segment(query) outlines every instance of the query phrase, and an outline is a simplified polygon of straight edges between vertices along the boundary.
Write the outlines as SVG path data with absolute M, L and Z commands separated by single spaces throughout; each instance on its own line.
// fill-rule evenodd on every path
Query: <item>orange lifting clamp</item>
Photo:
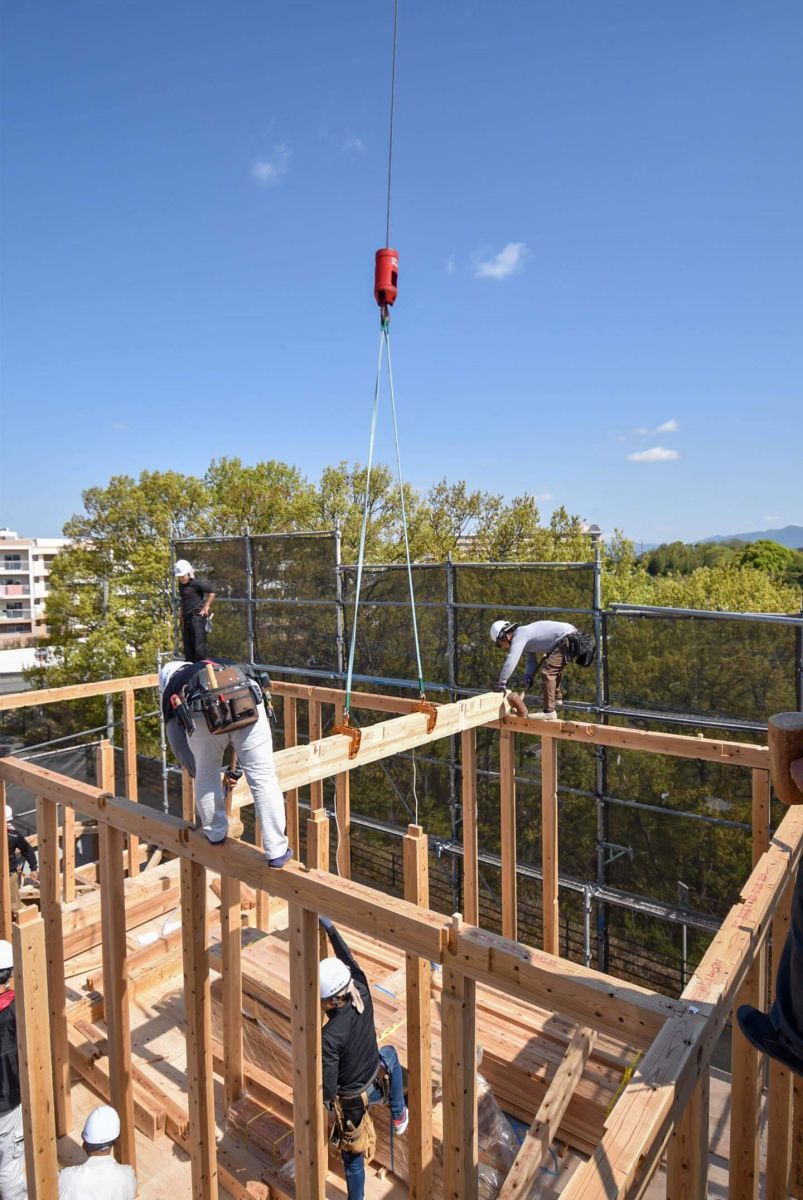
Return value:
M 425 713 L 427 717 L 427 734 L 432 733 L 435 728 L 437 721 L 438 711 L 436 705 L 428 701 L 424 695 L 422 695 L 417 706 L 412 711 Z
M 354 759 L 357 755 L 359 751 L 361 740 L 361 729 L 350 726 L 350 716 L 349 712 L 344 712 L 343 724 L 335 724 L 332 728 L 332 735 L 341 734 L 346 736 L 350 739 L 349 752 L 349 760 Z

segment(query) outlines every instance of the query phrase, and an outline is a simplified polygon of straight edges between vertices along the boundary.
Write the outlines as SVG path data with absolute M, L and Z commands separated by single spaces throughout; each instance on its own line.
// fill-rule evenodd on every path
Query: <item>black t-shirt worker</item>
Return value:
M 206 638 L 208 617 L 215 594 L 210 583 L 201 579 L 196 579 L 192 566 L 187 560 L 178 560 L 174 566 L 174 574 L 178 584 L 184 659 L 189 662 L 196 662 L 207 658 Z

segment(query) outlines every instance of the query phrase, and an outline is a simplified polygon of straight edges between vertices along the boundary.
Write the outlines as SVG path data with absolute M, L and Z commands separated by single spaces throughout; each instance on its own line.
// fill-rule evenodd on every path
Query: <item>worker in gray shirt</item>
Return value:
M 523 625 L 497 619 L 491 626 L 490 637 L 496 646 L 507 652 L 495 689 L 506 692 L 508 681 L 513 674 L 522 656 L 526 654 L 524 681 L 525 692 L 533 685 L 539 656 L 544 656 L 541 665 L 541 676 L 543 687 L 543 713 L 533 714 L 544 719 L 557 720 L 556 704 L 563 699 L 560 688 L 562 672 L 567 662 L 574 661 L 571 637 L 580 633 L 573 625 L 562 621 L 542 620 Z

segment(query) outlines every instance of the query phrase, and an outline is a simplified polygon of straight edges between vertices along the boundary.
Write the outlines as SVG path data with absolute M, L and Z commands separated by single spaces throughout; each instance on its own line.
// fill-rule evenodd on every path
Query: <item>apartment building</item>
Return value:
M 58 553 L 68 542 L 63 538 L 22 538 L 14 531 L 4 528 L 0 532 L 0 649 L 32 647 L 38 638 L 46 636 L 45 612 L 51 564 Z

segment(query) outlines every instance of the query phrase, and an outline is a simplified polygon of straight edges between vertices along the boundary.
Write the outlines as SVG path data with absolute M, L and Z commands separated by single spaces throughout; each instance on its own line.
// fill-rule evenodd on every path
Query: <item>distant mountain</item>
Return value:
M 772 540 L 784 546 L 794 549 L 803 548 L 803 526 L 797 525 L 789 525 L 782 528 L 726 535 L 717 535 L 702 539 L 701 542 L 716 543 L 736 540 L 748 543 L 760 540 Z

